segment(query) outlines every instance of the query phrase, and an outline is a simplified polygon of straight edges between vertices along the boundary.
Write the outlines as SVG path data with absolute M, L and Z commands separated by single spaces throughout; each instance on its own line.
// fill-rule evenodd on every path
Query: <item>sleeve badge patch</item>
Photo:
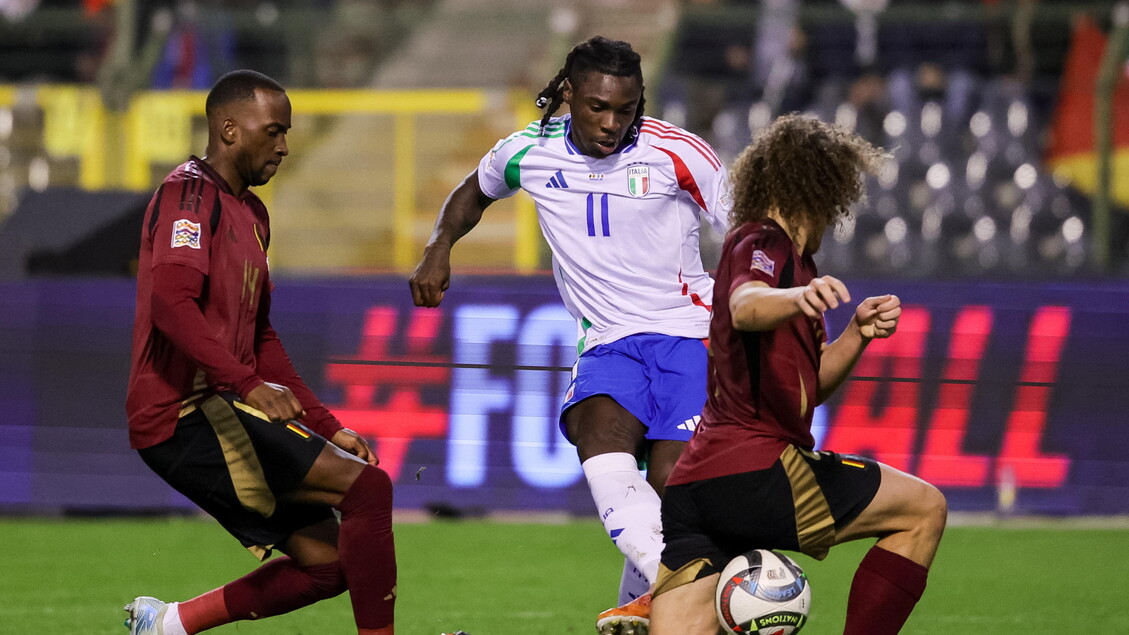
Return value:
M 751 261 L 751 267 L 752 269 L 761 271 L 770 276 L 774 276 L 775 263 L 767 255 L 764 251 L 758 249 L 753 251 Z
M 201 249 L 201 224 L 193 222 L 187 219 L 180 219 L 174 222 L 171 241 L 171 248 L 185 247 L 189 247 L 193 249 Z

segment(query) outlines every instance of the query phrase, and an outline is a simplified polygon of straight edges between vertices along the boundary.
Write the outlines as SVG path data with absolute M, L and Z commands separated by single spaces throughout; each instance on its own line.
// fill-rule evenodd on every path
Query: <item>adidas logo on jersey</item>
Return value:
M 549 180 L 546 184 L 546 188 L 568 188 L 568 185 L 561 170 L 558 170 Z
M 689 419 L 678 425 L 677 428 L 688 431 L 693 432 L 696 428 L 702 417 L 697 415 Z

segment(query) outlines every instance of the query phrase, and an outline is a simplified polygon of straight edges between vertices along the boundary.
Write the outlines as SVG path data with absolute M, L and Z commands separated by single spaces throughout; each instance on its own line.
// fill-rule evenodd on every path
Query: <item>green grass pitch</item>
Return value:
M 398 634 L 435 635 L 462 629 L 473 635 L 554 635 L 592 632 L 595 613 L 613 604 L 622 561 L 596 522 L 584 520 L 557 524 L 517 524 L 492 521 L 470 521 L 396 524 L 399 572 Z M 0 634 L 124 634 L 122 606 L 136 595 L 147 594 L 171 600 L 188 598 L 245 573 L 257 563 L 215 524 L 207 519 L 83 520 L 0 519 Z M 931 575 L 929 588 L 903 632 L 910 635 L 1086 633 L 1129 634 L 1129 616 L 1124 597 L 1129 585 L 1129 533 L 1123 528 L 1079 529 L 1049 524 L 949 528 Z M 798 556 L 813 586 L 813 612 L 803 635 L 841 634 L 847 591 L 854 568 L 870 541 L 837 547 L 823 563 Z M 343 596 L 284 616 L 226 626 L 215 633 L 310 635 L 353 632 L 348 599 Z

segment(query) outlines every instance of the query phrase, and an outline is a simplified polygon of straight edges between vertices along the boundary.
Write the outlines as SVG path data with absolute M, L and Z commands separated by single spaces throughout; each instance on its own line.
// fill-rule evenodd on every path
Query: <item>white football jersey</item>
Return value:
M 569 139 L 570 116 L 552 118 L 543 131 L 538 121 L 500 141 L 478 164 L 479 185 L 486 195 L 498 200 L 524 189 L 535 200 L 540 226 L 553 255 L 554 274 L 562 299 L 582 330 L 579 351 L 637 333 L 647 332 L 696 338 L 708 337 L 713 281 L 704 270 L 699 250 L 699 229 L 703 218 L 723 236 L 726 232 L 731 199 L 727 171 L 715 152 L 700 138 L 665 121 L 644 117 L 636 140 L 605 159 L 582 154 Z

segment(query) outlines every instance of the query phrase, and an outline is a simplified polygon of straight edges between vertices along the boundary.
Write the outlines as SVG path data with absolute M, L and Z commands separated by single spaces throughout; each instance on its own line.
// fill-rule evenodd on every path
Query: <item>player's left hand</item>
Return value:
M 333 435 L 331 442 L 342 449 L 374 466 L 379 463 L 379 459 L 371 450 L 366 440 L 351 429 L 343 428 Z
M 888 294 L 882 296 L 870 297 L 861 302 L 856 309 L 855 321 L 859 328 L 859 332 L 865 339 L 884 338 L 890 337 L 896 330 L 901 313 L 900 299 L 896 295 Z

